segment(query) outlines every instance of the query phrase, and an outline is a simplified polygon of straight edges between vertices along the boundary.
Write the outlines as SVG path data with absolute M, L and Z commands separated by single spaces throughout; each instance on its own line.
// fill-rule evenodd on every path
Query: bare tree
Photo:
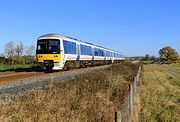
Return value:
M 24 47 L 23 43 L 21 42 L 16 46 L 15 50 L 17 58 L 18 57 L 22 56 L 23 55 Z
M 31 63 L 35 62 L 35 47 L 34 45 L 30 45 L 30 46 L 25 48 L 24 44 L 21 41 L 18 45 L 14 45 L 16 44 L 12 41 L 8 42 L 6 45 L 5 52 L 6 56 L 8 59 L 8 63 L 11 64 L 23 64 L 27 63 L 31 64 Z M 26 57 L 24 54 L 25 51 Z
M 26 54 L 29 56 L 35 56 L 35 46 L 34 45 L 30 45 L 30 46 L 26 48 Z
M 11 58 L 13 58 L 15 55 L 15 46 L 14 48 L 15 43 L 12 41 L 11 41 L 7 43 L 5 49 L 5 51 L 6 57 Z

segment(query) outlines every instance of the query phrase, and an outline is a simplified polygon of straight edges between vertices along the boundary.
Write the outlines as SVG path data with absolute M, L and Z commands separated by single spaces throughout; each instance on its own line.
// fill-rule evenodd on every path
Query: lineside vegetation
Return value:
M 112 65 L 111 67 L 104 70 L 93 71 L 89 74 L 84 75 L 73 80 L 61 82 L 62 83 L 53 84 L 49 80 L 49 87 L 47 88 L 29 92 L 25 95 L 19 96 L 7 103 L 0 106 L 0 121 L 45 121 L 71 121 L 76 122 L 83 121 L 114 121 L 114 112 L 121 109 L 121 106 L 126 97 L 128 93 L 128 85 L 133 79 L 137 72 L 139 66 L 126 61 L 125 63 Z

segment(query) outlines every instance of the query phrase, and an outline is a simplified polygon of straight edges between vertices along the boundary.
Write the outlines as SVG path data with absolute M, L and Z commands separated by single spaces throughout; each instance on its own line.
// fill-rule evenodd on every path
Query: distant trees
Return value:
M 11 41 L 7 43 L 5 47 L 5 54 L 7 59 L 7 63 L 10 64 L 18 64 L 33 63 L 35 62 L 35 46 L 33 45 L 28 46 L 30 47 L 25 47 L 23 43 L 21 41 L 20 43 L 16 45 L 13 41 Z
M 144 58 L 141 60 L 146 61 L 154 61 L 158 59 L 154 56 L 152 56 L 148 54 L 146 54 Z
M 35 57 L 35 46 L 33 45 L 28 46 L 30 47 L 26 47 L 26 56 L 25 54 L 24 58 L 26 62 L 26 63 L 30 64 L 28 63 L 35 63 L 36 62 Z
M 146 54 L 144 60 L 147 60 L 145 61 L 150 60 L 151 60 L 151 58 L 149 54 Z
M 8 58 L 13 57 L 14 57 L 15 53 L 15 49 L 14 51 L 15 47 L 14 48 L 15 43 L 12 41 L 11 41 L 7 43 L 5 49 L 5 53 Z
M 23 55 L 24 50 L 24 46 L 22 42 L 20 42 L 15 48 L 15 52 L 17 57 L 19 57 Z
M 26 47 L 26 55 L 31 56 L 35 56 L 35 46 L 33 45 L 28 46 L 30 47 Z
M 0 54 L 0 64 L 3 64 L 5 61 L 5 56 L 2 54 Z
M 163 47 L 163 48 L 159 50 L 160 60 L 163 61 L 167 61 L 171 62 L 176 61 L 179 57 L 179 55 L 176 50 L 169 46 L 165 46 L 167 47 Z
M 158 53 L 159 53 L 159 57 L 151 56 L 148 54 L 145 55 L 143 59 L 142 58 L 143 63 L 152 63 L 156 62 L 163 63 L 169 63 L 178 62 L 177 60 L 179 59 L 179 55 L 177 51 L 171 47 L 170 46 L 166 46 L 164 47 L 161 49 L 160 49 Z
M 9 63 L 14 63 L 15 51 L 15 46 L 14 48 L 15 43 L 12 41 L 11 41 L 7 43 L 5 47 L 5 54 L 8 59 L 9 59 L 8 62 Z

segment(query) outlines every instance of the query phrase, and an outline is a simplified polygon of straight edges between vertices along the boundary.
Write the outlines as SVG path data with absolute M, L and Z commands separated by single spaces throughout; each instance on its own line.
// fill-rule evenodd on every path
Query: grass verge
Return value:
M 152 65 L 144 65 L 143 68 L 143 76 L 139 92 L 140 96 L 141 104 L 141 109 L 139 113 L 139 121 L 161 122 L 168 121 L 180 121 L 180 86 L 178 85 L 180 82 L 180 77 L 179 79 L 177 75 L 172 75 L 171 71 L 165 69 L 164 66 L 160 65 L 150 64 Z
M 170 64 L 169 66 L 178 70 L 180 70 L 180 64 L 178 63 L 172 63 L 174 64 Z
M 43 121 L 41 122 L 48 121 L 46 122 L 53 121 L 71 121 L 76 122 L 83 121 L 81 122 L 88 121 L 114 121 L 114 113 L 116 110 L 120 110 L 122 104 L 127 95 L 128 91 L 128 84 L 132 81 L 138 70 L 138 66 L 134 64 L 128 62 L 124 62 L 126 63 L 112 65 L 111 67 L 104 70 L 100 70 L 92 72 L 90 74 L 82 76 L 70 81 L 65 81 L 61 83 L 53 84 L 49 81 L 49 87 L 44 89 L 38 90 L 32 92 L 28 92 L 27 95 L 20 96 L 16 98 L 9 103 L 0 105 L 0 121 Z
M 30 64 L 28 65 L 0 65 L 0 71 L 10 70 L 24 68 L 22 69 L 26 68 L 30 68 L 34 66 Z

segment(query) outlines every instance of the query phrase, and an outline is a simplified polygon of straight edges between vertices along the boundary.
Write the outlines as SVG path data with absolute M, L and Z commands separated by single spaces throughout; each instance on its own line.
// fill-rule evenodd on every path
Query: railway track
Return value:
M 56 72 L 51 73 L 41 72 L 8 72 L 0 73 L 0 98 L 5 95 L 5 96 L 11 94 L 21 93 L 24 91 L 28 91 L 34 89 L 47 87 L 50 82 L 54 84 L 66 81 L 67 80 L 75 79 L 76 77 L 80 77 L 84 75 L 84 74 L 88 75 L 92 74 L 91 72 L 95 70 L 104 69 L 109 67 L 111 65 L 104 65 L 102 66 L 92 67 L 88 68 L 84 68 L 72 70 Z
M 46 74 L 43 72 L 6 72 L 8 73 L 4 73 L 0 74 L 0 82 L 10 82 L 23 79 L 33 77 L 40 76 Z
M 0 72 L 0 76 L 12 74 L 15 74 L 17 72 L 13 71 L 7 71 L 5 72 Z
M 96 67 L 89 67 L 87 68 L 82 68 L 72 69 L 65 71 L 57 71 L 59 72 L 55 71 L 49 72 L 42 70 L 40 71 L 36 69 L 32 69 L 29 71 L 22 70 L 20 71 L 12 71 L 0 72 L 0 83 L 11 82 L 13 82 L 29 78 L 38 77 L 43 76 L 41 75 L 45 75 L 47 76 L 49 74 L 61 74 L 67 72 L 75 71 L 79 71 L 87 69 L 92 69 Z M 104 67 L 102 66 L 95 66 L 98 67 Z M 107 66 L 105 65 L 104 65 L 105 67 Z

